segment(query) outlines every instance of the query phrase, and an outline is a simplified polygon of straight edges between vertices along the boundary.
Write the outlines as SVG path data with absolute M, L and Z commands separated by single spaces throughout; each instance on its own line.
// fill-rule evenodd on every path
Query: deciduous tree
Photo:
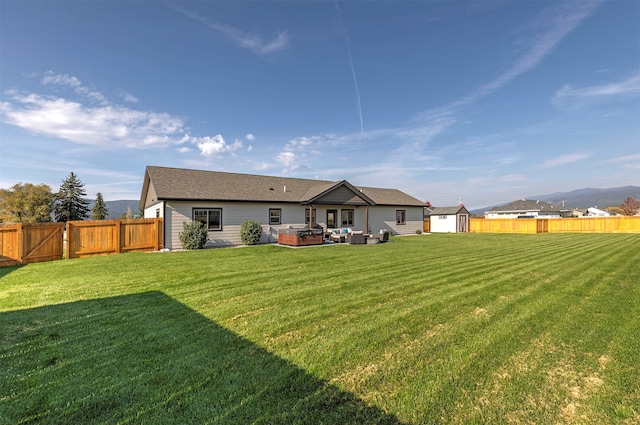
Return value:
M 94 205 L 92 209 L 92 220 L 104 220 L 108 214 L 108 210 L 104 201 L 103 197 L 100 192 L 97 192 L 96 199 Z
M 9 189 L 0 189 L 0 221 L 8 222 L 29 223 L 39 223 L 51 221 L 51 206 L 53 195 L 49 186 L 44 184 L 35 185 L 30 183 L 17 183 Z
M 637 214 L 640 209 L 640 200 L 636 200 L 631 197 L 627 197 L 624 202 L 620 205 L 620 209 L 622 210 L 622 214 L 627 216 L 631 216 Z
M 82 196 L 86 196 L 84 185 L 72 171 L 69 176 L 63 181 L 59 191 L 55 196 L 54 209 L 54 213 L 56 221 L 61 222 L 80 220 L 84 220 L 87 216 L 89 210 L 88 203 Z

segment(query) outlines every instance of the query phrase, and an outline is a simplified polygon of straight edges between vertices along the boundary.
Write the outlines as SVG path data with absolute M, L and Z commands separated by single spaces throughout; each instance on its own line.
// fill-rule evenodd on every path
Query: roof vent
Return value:
M 283 192 L 287 193 L 285 192 L 287 192 L 287 188 L 285 184 L 283 190 Z

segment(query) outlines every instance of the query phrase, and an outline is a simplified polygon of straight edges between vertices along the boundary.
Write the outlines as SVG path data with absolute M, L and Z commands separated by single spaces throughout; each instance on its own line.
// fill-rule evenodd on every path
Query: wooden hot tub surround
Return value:
M 299 228 L 297 229 L 284 229 L 278 232 L 278 243 L 283 245 L 298 246 L 321 245 L 323 241 L 324 230 L 320 229 Z

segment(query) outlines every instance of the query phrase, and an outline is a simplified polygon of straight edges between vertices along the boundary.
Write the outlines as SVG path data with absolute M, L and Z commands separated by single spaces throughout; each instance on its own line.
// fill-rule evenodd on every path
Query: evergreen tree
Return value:
M 108 210 L 105 203 L 103 198 L 100 192 L 97 192 L 96 199 L 92 211 L 92 220 L 104 220 L 108 214 Z
M 85 220 L 89 211 L 88 202 L 82 198 L 86 195 L 84 185 L 72 171 L 69 176 L 63 181 L 59 191 L 55 196 L 54 212 L 55 220 L 59 222 L 63 222 L 81 220 Z

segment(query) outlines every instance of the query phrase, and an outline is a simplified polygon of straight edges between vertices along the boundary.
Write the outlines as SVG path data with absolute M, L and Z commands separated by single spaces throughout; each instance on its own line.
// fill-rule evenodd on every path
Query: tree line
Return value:
M 89 202 L 85 200 L 86 191 L 82 182 L 75 173 L 71 172 L 63 181 L 58 192 L 54 193 L 48 185 L 44 184 L 18 183 L 7 189 L 0 188 L 0 222 L 34 223 L 78 221 L 88 219 L 90 211 L 92 220 L 104 220 L 109 213 L 101 192 L 97 193 L 93 208 L 89 210 Z M 126 213 L 126 218 L 134 218 L 130 210 Z

